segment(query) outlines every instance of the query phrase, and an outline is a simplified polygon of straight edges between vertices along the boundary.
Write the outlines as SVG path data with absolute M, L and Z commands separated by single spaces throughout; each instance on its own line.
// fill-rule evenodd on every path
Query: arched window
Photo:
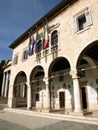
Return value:
M 57 44 L 58 42 L 58 31 L 56 30 L 52 32 L 51 39 L 51 46 Z
M 51 37 L 51 52 L 52 52 L 58 49 L 58 31 L 56 30 L 52 32 Z

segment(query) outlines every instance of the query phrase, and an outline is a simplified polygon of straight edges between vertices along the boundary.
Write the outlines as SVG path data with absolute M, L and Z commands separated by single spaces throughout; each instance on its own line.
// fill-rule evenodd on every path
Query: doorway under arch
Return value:
M 72 79 L 69 73 L 70 71 L 70 64 L 68 60 L 66 58 L 62 57 L 59 57 L 54 60 L 53 61 L 50 65 L 49 69 L 50 89 L 51 104 L 51 108 L 54 109 L 73 109 L 73 94 Z
M 98 86 L 98 81 L 97 83 L 98 75 L 98 52 L 97 54 L 98 50 L 98 41 L 96 41 L 92 43 L 83 50 L 80 55 L 77 62 L 77 66 L 78 74 L 80 78 L 79 80 L 80 84 L 80 91 L 81 103 L 82 109 L 98 109 L 98 90 L 97 92 Z

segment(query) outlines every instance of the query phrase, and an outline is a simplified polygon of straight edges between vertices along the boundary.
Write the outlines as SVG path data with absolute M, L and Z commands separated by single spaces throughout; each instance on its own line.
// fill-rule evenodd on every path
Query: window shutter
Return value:
M 78 18 L 76 16 L 74 19 L 74 31 L 75 33 L 79 31 Z
M 92 25 L 92 20 L 91 16 L 90 11 L 86 11 L 85 14 L 87 23 L 87 27 L 88 26 Z
M 21 60 L 23 61 L 24 59 L 24 53 L 23 51 Z
M 26 57 L 28 60 L 28 50 L 26 50 Z

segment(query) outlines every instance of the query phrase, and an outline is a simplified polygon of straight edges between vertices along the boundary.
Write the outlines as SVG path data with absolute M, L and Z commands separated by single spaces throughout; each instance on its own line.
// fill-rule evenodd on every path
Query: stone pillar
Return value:
M 3 77 L 2 89 L 1 96 L 4 97 L 5 84 L 5 80 L 6 74 L 4 72 Z
M 71 72 L 72 77 L 73 81 L 74 97 L 74 112 L 81 112 L 81 108 L 80 95 L 80 89 L 79 82 L 79 78 L 77 74 L 77 71 L 73 71 L 75 72 Z
M 32 109 L 32 103 L 31 92 L 31 88 L 30 83 L 27 83 L 27 109 L 30 110 Z
M 22 96 L 24 99 L 25 95 L 25 84 L 22 85 L 23 89 L 23 93 Z
M 50 108 L 51 110 L 50 105 L 51 107 L 50 102 L 50 95 L 49 82 L 48 78 L 46 79 L 44 79 L 46 88 L 46 108 L 49 112 Z
M 7 95 L 8 83 L 8 79 L 9 81 L 8 76 L 9 76 L 7 71 L 6 76 L 5 87 L 4 96 L 6 99 Z
M 9 108 L 16 108 L 17 104 L 17 100 L 15 88 L 14 83 L 13 85 L 9 85 L 9 89 L 8 100 L 8 104 Z

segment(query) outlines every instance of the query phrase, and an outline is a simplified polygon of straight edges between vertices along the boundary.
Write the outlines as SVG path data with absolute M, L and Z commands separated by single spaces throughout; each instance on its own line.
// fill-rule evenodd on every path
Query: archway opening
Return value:
M 37 66 L 32 70 L 31 74 L 30 79 L 32 90 L 32 106 L 35 110 L 35 107 L 37 109 L 41 109 L 42 108 L 43 110 L 45 102 L 44 96 L 45 94 L 45 82 L 44 84 L 43 80 L 45 73 L 44 75 L 44 70 L 41 66 Z
M 14 89 L 13 94 L 14 92 L 14 96 L 17 100 L 16 101 L 16 107 L 23 107 L 27 106 L 27 84 L 26 86 L 27 78 L 25 72 L 22 71 L 18 73 L 15 79 L 14 85 Z
M 51 104 L 51 108 L 54 109 L 66 109 L 64 108 L 72 109 L 73 107 L 73 100 L 72 102 L 73 97 L 71 96 L 73 96 L 72 91 L 73 91 L 72 84 L 72 79 L 69 73 L 70 71 L 70 65 L 69 61 L 66 58 L 62 57 L 58 57 L 60 58 L 56 58 L 51 64 L 49 68 L 49 74 L 50 84 L 50 88 Z
M 97 92 L 98 88 L 98 52 L 97 54 L 98 48 L 98 41 L 96 41 L 92 43 L 84 49 L 80 55 L 78 60 L 77 65 L 78 74 L 80 78 L 79 80 L 80 84 L 80 91 L 81 103 L 82 109 L 98 109 L 98 90 Z

